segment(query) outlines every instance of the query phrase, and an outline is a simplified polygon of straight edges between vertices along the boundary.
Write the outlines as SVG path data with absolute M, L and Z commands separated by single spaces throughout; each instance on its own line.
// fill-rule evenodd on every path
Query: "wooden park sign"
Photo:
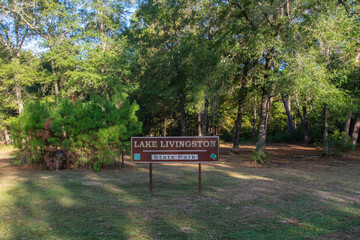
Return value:
M 134 163 L 170 163 L 174 162 L 189 163 L 200 163 L 219 162 L 219 138 L 210 136 L 208 137 L 135 137 L 131 138 L 132 152 L 132 159 Z
M 215 136 L 205 136 L 203 137 L 131 137 L 131 156 L 134 163 L 149 163 L 150 193 L 152 193 L 152 163 L 199 163 L 199 195 L 201 195 L 201 163 L 219 163 L 219 137 Z

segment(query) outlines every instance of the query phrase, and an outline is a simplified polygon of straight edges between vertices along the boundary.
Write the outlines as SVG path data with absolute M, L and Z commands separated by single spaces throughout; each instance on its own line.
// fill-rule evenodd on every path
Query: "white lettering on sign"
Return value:
M 152 160 L 198 160 L 198 154 L 152 154 L 151 157 Z
M 178 140 L 174 141 L 160 141 L 160 145 L 159 147 L 156 141 L 134 141 L 134 148 L 158 148 L 156 147 L 165 148 L 184 148 L 184 147 L 188 148 L 215 147 L 216 145 L 216 141 L 211 141 L 205 140 L 199 141 L 183 141 Z

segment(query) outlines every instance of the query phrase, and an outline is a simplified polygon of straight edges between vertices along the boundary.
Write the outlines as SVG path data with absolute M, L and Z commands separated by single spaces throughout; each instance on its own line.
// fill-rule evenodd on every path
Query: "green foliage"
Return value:
M 268 137 L 268 142 L 273 143 L 287 142 L 289 142 L 287 143 L 295 141 L 292 135 L 286 131 L 282 131 L 280 132 L 276 132 Z
M 331 153 L 334 154 L 338 155 L 343 153 L 346 152 L 352 151 L 354 150 L 354 146 L 351 142 L 349 138 L 348 141 L 345 141 L 345 133 L 337 130 L 330 134 L 329 137 L 329 145 Z
M 233 136 L 227 129 L 223 128 L 220 135 L 220 139 L 226 142 L 232 142 L 233 140 Z
M 265 153 L 261 153 L 255 150 L 253 152 L 252 160 L 256 163 L 263 164 L 269 156 L 269 155 Z
M 58 164 L 62 165 L 73 156 L 75 156 L 76 166 L 93 165 L 94 170 L 100 170 L 101 164 L 111 164 L 118 155 L 121 149 L 128 149 L 130 137 L 141 132 L 141 124 L 137 119 L 135 114 L 139 107 L 135 102 L 131 104 L 129 100 L 125 98 L 119 98 L 113 102 L 94 94 L 87 102 L 73 102 L 66 98 L 59 99 L 57 102 L 43 101 L 30 101 L 26 104 L 24 113 L 19 117 L 13 120 L 11 124 L 13 138 L 15 141 L 16 146 L 31 153 L 31 157 L 28 161 L 35 163 L 46 163 L 47 167 L 51 169 L 59 168 Z M 56 155 L 57 151 L 61 151 L 62 156 L 59 160 Z
M 305 118 L 310 142 L 323 142 L 323 106 L 327 105 L 329 128 L 334 148 L 346 148 L 334 134 L 342 128 L 346 116 L 356 118 L 359 114 L 360 99 L 359 30 L 359 4 L 352 1 L 289 1 L 285 0 L 267 1 L 139 1 L 130 23 L 125 22 L 128 1 L 103 0 L 37 1 L 0 1 L 0 134 L 4 136 L 11 123 L 13 143 L 32 154 L 27 154 L 29 162 L 46 164 L 48 168 L 63 167 L 67 160 L 80 167 L 89 167 L 99 169 L 119 155 L 116 148 L 129 149 L 128 138 L 140 132 L 137 116 L 145 124 L 142 128 L 144 135 L 180 135 L 185 125 L 188 135 L 197 135 L 207 118 L 207 134 L 220 135 L 223 140 L 232 141 L 231 131 L 238 116 L 237 109 L 242 109 L 241 141 L 254 139 L 253 126 L 255 112 L 259 123 L 261 92 L 268 93 L 273 102 L 266 122 L 267 131 L 261 131 L 261 139 L 265 139 L 268 133 L 268 142 L 291 142 L 304 140 L 301 118 Z M 280 91 L 289 97 L 292 117 L 297 128 L 294 136 L 287 133 L 287 118 L 283 104 L 279 97 Z M 55 151 L 62 151 L 63 155 L 60 159 L 54 159 Z M 36 39 L 36 48 L 32 47 L 31 39 Z M 304 108 L 307 116 L 301 116 Z M 130 103 L 136 101 L 141 107 Z M 25 111 L 20 110 L 25 102 Z M 265 129 L 263 120 L 260 129 Z M 33 51 L 24 50 L 25 46 Z
M 95 172 L 99 172 L 101 168 L 101 163 L 97 161 L 98 162 L 93 163 L 93 168 Z

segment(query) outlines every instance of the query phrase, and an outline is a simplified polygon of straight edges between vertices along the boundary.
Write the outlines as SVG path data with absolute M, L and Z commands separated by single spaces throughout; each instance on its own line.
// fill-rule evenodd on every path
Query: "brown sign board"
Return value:
M 219 162 L 219 136 L 214 136 L 192 137 L 131 137 L 131 158 L 134 163 L 185 163 L 215 163 Z

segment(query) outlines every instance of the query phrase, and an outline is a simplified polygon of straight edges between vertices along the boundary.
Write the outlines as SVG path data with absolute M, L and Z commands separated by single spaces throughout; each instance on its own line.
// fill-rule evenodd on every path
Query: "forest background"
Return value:
M 343 0 L 321 1 L 317 0 L 299 1 L 285 0 L 239 1 L 151 1 L 73 0 L 67 1 L 1 0 L 0 21 L 0 128 L 2 141 L 7 144 L 13 143 L 22 150 L 20 164 L 26 163 L 53 169 L 76 167 L 88 167 L 98 170 L 129 150 L 129 140 L 131 136 L 219 135 L 223 141 L 232 141 L 235 153 L 243 140 L 256 142 L 255 161 L 262 162 L 266 160 L 265 147 L 267 142 L 296 142 L 317 145 L 326 154 L 350 150 L 357 145 L 360 126 L 360 41 L 359 1 Z

